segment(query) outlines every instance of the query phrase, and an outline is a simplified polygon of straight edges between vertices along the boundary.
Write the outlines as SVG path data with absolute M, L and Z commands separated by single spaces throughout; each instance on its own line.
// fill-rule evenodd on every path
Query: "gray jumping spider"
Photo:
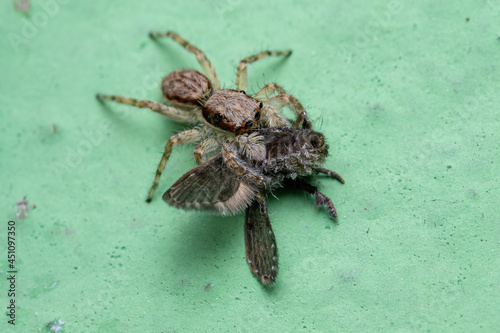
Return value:
M 160 177 L 170 156 L 173 146 L 186 143 L 198 143 L 194 150 L 194 157 L 197 164 L 201 164 L 209 155 L 214 154 L 223 143 L 232 140 L 240 134 L 262 127 L 291 126 L 291 122 L 280 113 L 281 109 L 286 106 L 294 112 L 297 117 L 292 126 L 297 127 L 311 128 L 310 122 L 302 104 L 294 97 L 286 93 L 282 87 L 275 83 L 270 83 L 261 88 L 253 97 L 246 94 L 247 80 L 247 64 L 252 63 L 268 56 L 289 56 L 292 51 L 265 51 L 242 59 L 238 65 L 236 75 L 236 89 L 221 89 L 219 80 L 214 68 L 204 53 L 174 32 L 150 33 L 150 38 L 169 37 L 195 55 L 199 63 L 208 76 L 191 69 L 180 69 L 169 74 L 162 80 L 162 89 L 163 97 L 170 106 L 164 104 L 146 100 L 139 100 L 121 96 L 97 94 L 97 100 L 109 100 L 142 108 L 147 108 L 177 121 L 201 125 L 172 136 L 167 142 L 152 185 L 146 201 L 150 202 L 158 185 Z M 262 149 L 256 145 L 257 137 L 248 137 L 244 149 L 259 154 Z M 238 164 L 227 162 L 233 165 Z
M 185 174 L 163 194 L 163 200 L 172 206 L 184 209 L 193 209 L 214 211 L 224 215 L 237 213 L 245 209 L 245 244 L 247 261 L 253 274 L 266 286 L 270 285 L 275 281 L 278 271 L 278 256 L 275 238 L 267 210 L 266 192 L 281 186 L 286 182 L 291 183 L 315 196 L 317 206 L 325 206 L 333 218 L 337 218 L 336 210 L 331 200 L 314 187 L 301 178 L 316 172 L 326 174 L 344 184 L 342 177 L 334 172 L 320 167 L 328 155 L 328 148 L 323 135 L 308 129 L 282 128 L 259 129 L 255 133 L 241 135 L 242 137 L 258 135 L 265 150 L 263 156 L 246 155 L 237 142 L 230 143 L 229 151 L 232 155 L 229 162 L 238 161 L 238 167 L 230 166 L 226 155 L 222 152 L 216 155 L 210 160 L 194 168 Z

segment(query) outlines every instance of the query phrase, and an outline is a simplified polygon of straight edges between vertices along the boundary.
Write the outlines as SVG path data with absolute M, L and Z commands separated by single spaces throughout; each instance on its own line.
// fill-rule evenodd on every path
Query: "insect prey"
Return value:
M 224 145 L 221 152 L 217 154 L 210 160 L 190 170 L 179 179 L 163 194 L 163 200 L 172 206 L 180 208 L 212 211 L 224 215 L 234 214 L 245 210 L 245 244 L 247 261 L 253 274 L 266 286 L 270 285 L 275 281 L 278 271 L 278 255 L 275 237 L 268 213 L 266 193 L 285 184 L 295 184 L 298 188 L 303 189 L 315 196 L 317 206 L 324 206 L 333 218 L 337 218 L 335 207 L 331 200 L 315 187 L 307 183 L 303 178 L 314 173 L 323 173 L 343 183 L 342 177 L 336 173 L 321 167 L 328 155 L 328 148 L 323 135 L 312 130 L 283 127 L 261 129 L 249 134 L 239 135 L 238 140 L 230 141 Z M 260 154 L 248 153 L 244 145 L 239 144 L 244 140 L 256 141 L 264 149 Z

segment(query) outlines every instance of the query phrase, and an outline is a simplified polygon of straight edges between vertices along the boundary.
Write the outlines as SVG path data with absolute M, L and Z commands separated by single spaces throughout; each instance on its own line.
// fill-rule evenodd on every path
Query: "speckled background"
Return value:
M 7 221 L 15 219 L 17 238 L 16 327 L 8 326 L 6 317 L 0 321 L 0 332 L 46 332 L 48 322 L 60 319 L 66 332 L 234 332 L 475 331 L 490 332 L 499 330 L 500 265 L 499 248 L 499 98 L 500 4 L 493 1 L 420 2 L 415 6 L 403 1 L 318 1 L 314 2 L 218 0 L 182 2 L 162 1 L 109 1 L 101 2 L 34 0 L 28 18 L 14 9 L 10 0 L 0 4 L 0 186 L 0 244 L 6 244 Z M 249 92 L 254 92 L 266 82 L 278 82 L 302 101 L 316 125 L 327 136 L 331 151 L 326 167 L 339 172 L 346 180 L 345 186 L 321 177 L 317 181 L 322 191 L 334 200 L 340 217 L 335 224 L 323 210 L 315 210 L 313 198 L 300 192 L 278 191 L 278 199 L 270 197 L 270 212 L 280 252 L 280 274 L 273 290 L 265 290 L 251 274 L 244 259 L 243 215 L 225 218 L 173 209 L 164 204 L 159 195 L 193 165 L 190 147 L 175 149 L 154 201 L 148 206 L 144 201 L 167 138 L 185 128 L 147 110 L 100 105 L 93 97 L 98 92 L 161 100 L 158 84 L 164 74 L 179 68 L 200 68 L 193 57 L 171 41 L 152 42 L 146 35 L 150 31 L 175 30 L 208 54 L 225 87 L 233 87 L 236 64 L 241 58 L 265 49 L 293 49 L 290 59 L 266 59 L 249 67 Z M 6 245 L 0 249 L 0 307 L 8 306 Z M 16 201 L 25 196 L 36 207 L 24 221 L 15 218 Z

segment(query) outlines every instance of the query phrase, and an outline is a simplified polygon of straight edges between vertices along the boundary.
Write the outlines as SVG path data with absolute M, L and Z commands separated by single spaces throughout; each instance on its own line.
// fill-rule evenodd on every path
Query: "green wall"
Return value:
M 493 332 L 500 328 L 499 186 L 500 98 L 500 4 L 493 1 L 420 1 L 414 5 L 404 1 L 255 1 L 229 0 L 185 1 L 80 1 L 34 0 L 28 17 L 14 10 L 10 0 L 0 3 L 0 244 L 7 244 L 7 221 L 16 220 L 16 327 L 7 324 L 7 316 L 0 321 L 1 332 L 47 332 L 47 323 L 60 319 L 66 332 Z M 243 215 L 227 217 L 177 210 L 163 203 L 160 194 L 193 165 L 190 146 L 175 149 L 152 204 L 144 202 L 166 139 L 187 127 L 145 110 L 96 102 L 95 92 L 162 100 L 158 84 L 164 74 L 179 68 L 200 68 L 193 57 L 168 39 L 155 43 L 146 36 L 149 31 L 175 30 L 208 54 L 225 88 L 234 87 L 235 67 L 241 58 L 266 49 L 293 49 L 289 59 L 266 59 L 249 67 L 249 93 L 268 82 L 278 82 L 302 102 L 331 147 L 326 167 L 340 173 L 346 180 L 345 186 L 321 176 L 315 182 L 335 202 L 340 219 L 335 224 L 324 210 L 314 208 L 314 199 L 304 193 L 280 190 L 269 196 L 269 209 L 280 252 L 280 273 L 273 289 L 264 289 L 250 272 L 244 257 Z M 7 246 L 0 249 L 0 307 L 8 307 Z M 36 206 L 25 220 L 16 219 L 16 202 L 24 196 Z

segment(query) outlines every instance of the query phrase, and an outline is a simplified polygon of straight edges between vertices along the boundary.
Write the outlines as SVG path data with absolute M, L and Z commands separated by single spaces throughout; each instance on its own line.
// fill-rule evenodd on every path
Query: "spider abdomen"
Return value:
M 173 105 L 183 108 L 191 108 L 199 106 L 199 101 L 201 100 L 211 93 L 212 89 L 212 84 L 206 76 L 196 70 L 188 69 L 182 69 L 173 72 L 164 77 L 162 84 L 162 90 L 164 98 Z

